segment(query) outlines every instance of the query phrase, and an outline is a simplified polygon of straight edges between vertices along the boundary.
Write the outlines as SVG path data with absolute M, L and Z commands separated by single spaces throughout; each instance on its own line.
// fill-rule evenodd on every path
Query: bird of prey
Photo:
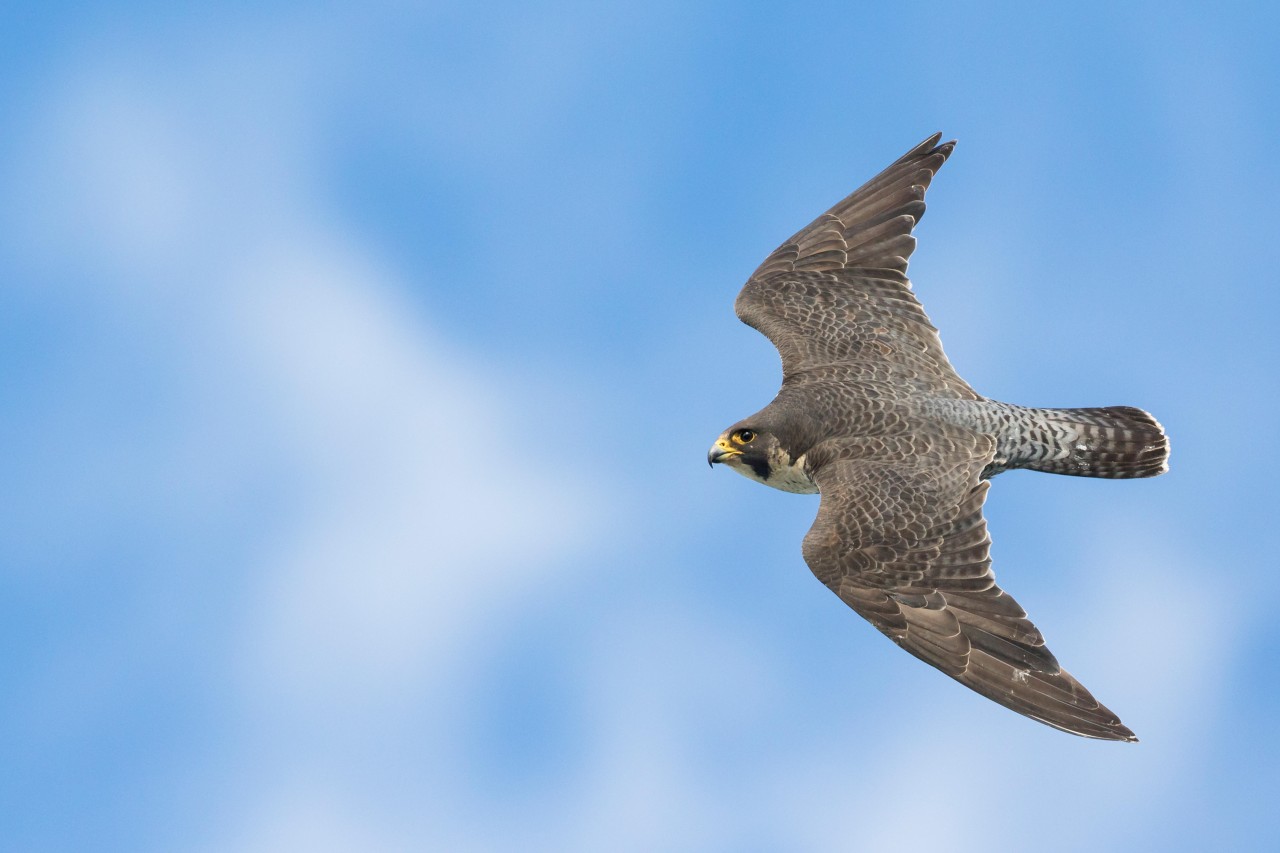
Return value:
M 989 699 L 1051 727 L 1090 738 L 1135 742 L 1135 735 L 1060 665 L 1022 607 L 994 581 L 983 507 L 991 476 L 1012 468 L 1108 479 L 1146 477 L 1166 472 L 1169 446 L 1164 430 L 1148 412 L 1132 407 L 1036 409 L 999 402 L 977 394 L 955 371 L 905 275 L 916 242 L 911 232 L 925 211 L 924 192 L 955 146 L 935 133 L 776 249 L 750 277 L 735 301 L 736 316 L 768 337 L 782 355 L 782 388 L 770 405 L 726 429 L 713 444 L 707 459 L 786 492 L 821 494 L 818 516 L 803 540 L 802 555 L 814 574 L 842 600 L 902 648 Z

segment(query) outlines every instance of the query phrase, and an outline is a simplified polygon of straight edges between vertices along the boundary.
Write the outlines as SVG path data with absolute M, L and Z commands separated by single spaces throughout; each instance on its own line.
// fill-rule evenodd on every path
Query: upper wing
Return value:
M 924 194 L 933 177 L 956 143 L 937 144 L 941 134 L 933 135 L 780 246 L 757 268 L 734 303 L 738 317 L 770 338 L 782 355 L 785 376 L 789 379 L 817 366 L 857 363 L 907 372 L 931 385 L 948 387 L 965 396 L 976 396 L 950 366 L 935 329 L 911 291 L 906 275 L 907 261 L 916 246 L 911 231 L 925 212 Z
M 1021 714 L 1068 732 L 1092 738 L 1133 741 L 1137 738 L 1057 662 L 1023 609 L 995 583 L 989 555 L 990 542 L 981 510 L 989 482 L 979 479 L 983 453 L 948 467 L 933 460 L 918 464 L 861 459 L 831 462 L 814 473 L 822 495 L 819 515 L 804 541 L 804 557 L 815 574 L 846 603 L 904 649 L 977 692 Z

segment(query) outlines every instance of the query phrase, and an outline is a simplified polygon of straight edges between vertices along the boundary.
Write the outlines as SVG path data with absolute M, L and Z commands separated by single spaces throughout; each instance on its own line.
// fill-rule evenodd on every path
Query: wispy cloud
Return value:
M 221 481 L 224 500 L 246 495 L 264 516 L 249 524 L 240 564 L 221 568 L 240 593 L 223 601 L 225 626 L 204 661 L 232 691 L 217 695 L 225 714 L 245 720 L 244 736 L 227 744 L 256 783 L 243 788 L 240 813 L 231 815 L 223 842 L 235 848 L 393 849 L 396 827 L 369 821 L 354 803 L 369 795 L 332 764 L 312 775 L 319 731 L 341 750 L 344 734 L 402 724 L 409 715 L 428 728 L 442 725 L 430 696 L 454 693 L 463 664 L 533 588 L 569 570 L 570 558 L 598 536 L 610 497 L 587 488 L 590 481 L 571 459 L 538 459 L 516 408 L 540 389 L 513 385 L 457 342 L 445 341 L 407 297 L 405 283 L 315 200 L 324 194 L 310 168 L 307 111 L 289 91 L 273 126 L 271 109 L 246 117 L 239 108 L 251 75 L 241 66 L 225 86 L 197 72 L 185 82 L 112 58 L 105 69 L 92 65 L 59 85 L 58 96 L 30 129 L 9 178 L 27 209 L 13 220 L 23 235 L 24 266 L 51 274 L 72 294 L 92 285 L 92 299 L 144 317 L 134 336 L 162 335 L 152 352 L 179 365 L 166 394 L 180 400 L 185 414 L 163 457 L 139 448 L 129 465 L 160 469 L 180 459 L 184 466 L 168 471 L 184 500 L 206 501 L 203 473 Z M 125 494 L 124 513 L 155 514 L 149 525 L 164 526 L 166 509 Z M 190 606 L 191 602 L 146 599 L 141 606 Z M 129 642 L 140 647 L 159 639 L 144 632 Z M 139 611 L 130 620 L 144 626 L 151 614 Z

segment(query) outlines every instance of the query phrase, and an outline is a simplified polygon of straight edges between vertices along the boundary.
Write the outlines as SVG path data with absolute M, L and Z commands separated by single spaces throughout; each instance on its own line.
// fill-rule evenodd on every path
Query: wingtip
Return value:
M 946 162 L 958 142 L 955 138 L 942 143 L 942 132 L 938 131 L 925 139 L 900 159 L 900 162 L 937 155 L 941 155 L 942 161 Z
M 1050 720 L 1043 717 L 1030 714 L 1023 714 L 1031 719 L 1072 735 L 1091 740 L 1111 741 L 1129 743 L 1136 743 L 1140 740 L 1132 731 L 1117 720 L 1109 723 L 1091 723 L 1079 719 L 1062 722 Z
M 1111 727 L 1106 739 L 1112 740 L 1125 743 L 1137 743 L 1139 740 L 1135 733 L 1122 723 L 1117 720 Z
M 1096 726 L 1079 727 L 1079 731 L 1068 728 L 1063 730 L 1088 738 L 1130 743 L 1140 742 L 1135 733 L 1112 714 L 1111 720 Z M 1106 711 L 1103 707 L 1099 705 L 1099 710 Z
M 936 153 L 942 153 L 944 160 L 948 156 L 955 144 L 955 139 L 941 144 L 942 132 L 937 131 L 912 148 L 896 161 L 894 165 L 902 163 L 915 161 L 921 158 L 930 156 Z

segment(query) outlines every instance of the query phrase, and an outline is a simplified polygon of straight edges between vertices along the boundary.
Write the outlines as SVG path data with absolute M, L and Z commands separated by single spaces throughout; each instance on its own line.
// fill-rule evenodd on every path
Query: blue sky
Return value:
M 30 850 L 696 850 L 700 851 L 1265 849 L 1280 831 L 1274 554 L 1275 309 L 1279 14 L 1269 4 L 886 7 L 815 4 L 766 14 L 737 4 L 230 4 L 196 13 L 160 4 L 10 4 L 0 16 L 0 644 L 0 824 L 7 848 Z M 1142 737 L 1138 746 L 1090 742 L 1041 727 L 979 698 L 892 647 L 812 578 L 798 552 L 817 500 L 761 488 L 703 462 L 717 433 L 770 400 L 780 377 L 775 350 L 731 314 L 736 289 L 776 244 L 935 129 L 961 143 L 932 186 L 911 276 L 958 369 L 982 394 L 1028 405 L 1139 405 L 1156 413 L 1173 437 L 1172 473 L 1152 481 L 1106 482 L 1012 472 L 995 480 L 988 506 L 997 574 L 1042 627 L 1059 659 Z

